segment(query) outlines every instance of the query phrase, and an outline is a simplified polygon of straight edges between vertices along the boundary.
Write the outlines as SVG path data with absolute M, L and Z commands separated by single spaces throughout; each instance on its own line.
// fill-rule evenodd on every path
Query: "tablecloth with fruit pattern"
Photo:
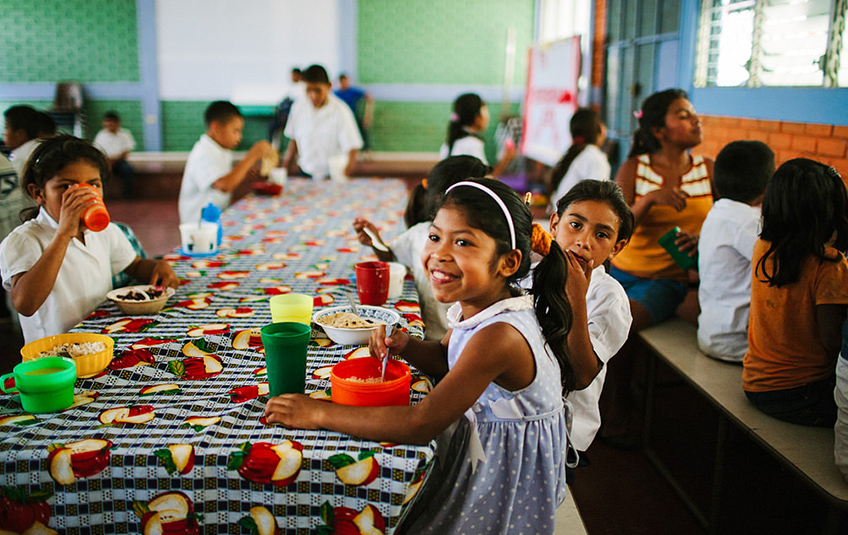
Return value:
M 401 232 L 406 189 L 398 180 L 361 179 L 342 184 L 293 179 L 279 197 L 248 196 L 224 212 L 224 238 L 217 256 L 197 259 L 176 254 L 167 256 L 181 280 L 181 287 L 157 316 L 124 316 L 113 303 L 104 304 L 74 330 L 109 334 L 115 341 L 114 358 L 103 373 L 76 382 L 74 406 L 54 415 L 26 415 L 15 396 L 0 395 L 0 527 L 12 532 L 109 533 L 236 533 L 270 535 L 277 533 L 393 533 L 434 458 L 434 446 L 415 447 L 365 441 L 338 433 L 295 430 L 266 425 L 262 416 L 268 390 L 258 328 L 270 322 L 269 297 L 291 291 L 314 294 L 315 309 L 341 303 L 354 288 L 353 264 L 374 256 L 357 242 L 351 223 L 358 214 L 371 219 L 388 239 Z M 315 325 L 308 353 L 307 393 L 314 397 L 329 399 L 329 368 L 339 360 L 367 355 L 367 347 L 334 345 Z M 424 334 L 414 281 L 408 277 L 401 298 L 385 304 L 402 314 L 401 326 L 420 338 Z M 413 372 L 413 401 L 430 389 L 429 380 Z

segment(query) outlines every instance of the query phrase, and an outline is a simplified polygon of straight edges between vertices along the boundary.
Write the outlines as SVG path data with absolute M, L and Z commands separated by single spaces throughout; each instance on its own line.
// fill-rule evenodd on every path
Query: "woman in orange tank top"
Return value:
M 621 283 L 629 297 L 633 319 L 631 334 L 663 321 L 672 315 L 687 296 L 689 276 L 657 242 L 660 237 L 675 227 L 681 228 L 675 243 L 682 250 L 695 254 L 701 226 L 713 202 L 713 159 L 690 155 L 690 150 L 702 142 L 701 122 L 684 90 L 669 89 L 651 95 L 644 101 L 638 114 L 639 126 L 633 137 L 633 144 L 627 159 L 618 170 L 615 179 L 634 213 L 636 225 L 631 241 L 613 261 L 610 274 Z M 630 404 L 628 391 L 633 371 L 632 359 L 626 344 L 609 369 L 601 405 L 607 421 L 601 437 L 626 436 L 627 418 L 620 415 Z

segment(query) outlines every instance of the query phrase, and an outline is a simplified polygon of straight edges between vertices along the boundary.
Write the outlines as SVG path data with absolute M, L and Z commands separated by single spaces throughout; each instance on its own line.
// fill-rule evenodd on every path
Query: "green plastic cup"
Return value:
M 273 323 L 288 322 L 297 322 L 310 325 L 311 321 L 314 300 L 312 296 L 303 294 L 289 293 L 275 296 L 270 299 L 270 309 Z
M 270 395 L 275 396 L 288 393 L 304 393 L 306 376 L 306 362 L 307 348 L 311 335 L 311 329 L 310 325 L 297 322 L 282 322 L 266 325 L 260 329 L 262 341 L 265 351 L 266 366 Z
M 678 233 L 682 230 L 678 227 L 674 227 L 669 231 L 658 239 L 658 243 L 666 250 L 677 264 L 684 270 L 688 270 L 697 268 L 698 262 L 698 256 L 689 256 L 689 251 L 680 250 L 675 243 Z
M 72 359 L 61 357 L 46 357 L 23 362 L 15 366 L 12 373 L 0 376 L 0 389 L 7 393 L 19 393 L 23 409 L 30 413 L 47 413 L 56 412 L 67 408 L 73 404 L 74 394 L 74 384 L 76 380 L 76 364 Z M 5 383 L 10 378 L 14 378 L 14 387 L 7 387 Z

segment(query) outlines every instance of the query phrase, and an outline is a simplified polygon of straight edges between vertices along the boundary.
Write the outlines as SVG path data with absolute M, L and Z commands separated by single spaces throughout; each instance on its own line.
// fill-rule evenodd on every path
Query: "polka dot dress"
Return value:
M 535 359 L 537 374 L 530 386 L 511 393 L 492 382 L 465 416 L 473 423 L 471 435 L 475 427 L 486 458 L 472 467 L 473 447 L 465 447 L 454 471 L 457 476 L 447 483 L 452 489 L 441 489 L 439 507 L 426 518 L 419 519 L 423 533 L 454 534 L 500 533 L 513 535 L 553 533 L 555 509 L 565 498 L 566 415 L 562 400 L 559 365 L 545 344 L 529 295 L 500 301 L 466 321 L 458 322 L 458 304 L 448 314 L 453 331 L 448 350 L 448 364 L 452 368 L 459 358 L 466 343 L 480 330 L 493 323 L 504 322 L 513 326 L 527 339 Z

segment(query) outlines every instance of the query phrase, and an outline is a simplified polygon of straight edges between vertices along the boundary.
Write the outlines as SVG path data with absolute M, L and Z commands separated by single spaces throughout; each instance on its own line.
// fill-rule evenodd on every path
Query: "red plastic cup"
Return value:
M 97 193 L 94 205 L 88 207 L 84 212 L 81 218 L 82 223 L 90 230 L 97 232 L 104 230 L 110 224 L 110 217 L 99 193 L 95 187 L 88 184 L 82 184 L 81 187 L 89 187 Z
M 387 364 L 385 381 L 381 381 L 382 362 L 379 358 L 356 358 L 345 360 L 333 366 L 330 377 L 332 402 L 337 404 L 355 406 L 396 406 L 409 405 L 410 395 L 411 373 L 408 365 L 398 360 L 388 359 Z
M 381 306 L 387 301 L 390 282 L 390 267 L 387 262 L 372 261 L 370 262 L 360 262 L 355 265 L 356 285 L 359 300 L 361 304 L 366 305 Z

